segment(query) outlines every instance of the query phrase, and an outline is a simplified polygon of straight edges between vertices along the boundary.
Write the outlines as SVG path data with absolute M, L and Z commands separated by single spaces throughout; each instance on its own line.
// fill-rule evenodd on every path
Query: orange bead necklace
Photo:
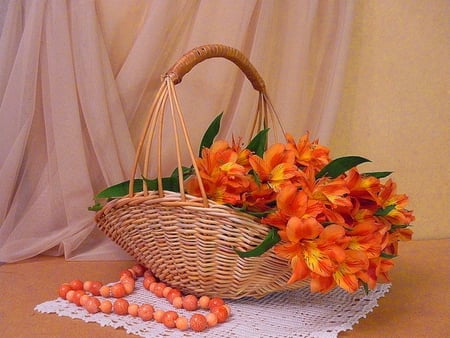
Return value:
M 107 314 L 112 313 L 119 315 L 130 315 L 134 317 L 139 317 L 144 321 L 154 320 L 163 324 L 168 328 L 177 328 L 183 331 L 190 329 L 196 332 L 200 332 L 224 322 L 228 319 L 231 313 L 230 307 L 221 298 L 204 296 L 198 298 L 194 295 L 187 295 L 183 296 L 180 290 L 171 287 L 157 280 L 151 272 L 141 265 L 137 264 L 129 269 L 123 270 L 120 274 L 120 281 L 112 285 L 105 285 L 98 281 L 89 281 L 73 280 L 69 283 L 63 283 L 58 290 L 59 296 L 93 314 L 99 312 Z M 160 309 L 156 309 L 150 304 L 139 304 L 130 303 L 123 297 L 130 294 L 134 291 L 137 277 L 143 277 L 143 287 L 161 298 L 165 297 L 170 304 L 176 309 L 184 309 L 188 311 L 195 311 L 199 309 L 210 311 L 205 315 L 198 313 L 193 314 L 190 319 L 180 315 L 175 311 L 164 311 Z M 97 296 L 105 298 L 114 297 L 114 302 L 107 299 L 100 300 Z

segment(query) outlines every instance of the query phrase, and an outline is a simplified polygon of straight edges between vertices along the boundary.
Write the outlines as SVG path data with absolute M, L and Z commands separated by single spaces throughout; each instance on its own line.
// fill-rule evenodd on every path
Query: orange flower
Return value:
M 338 286 L 345 290 L 349 292 L 355 292 L 360 286 L 359 282 L 358 273 L 362 271 L 366 271 L 369 266 L 369 261 L 367 257 L 364 253 L 360 251 L 350 250 L 345 251 L 346 259 L 333 274 L 333 278 Z
M 369 266 L 369 261 L 365 254 L 359 251 L 345 250 L 345 259 L 336 269 L 331 276 L 323 276 L 312 274 L 311 287 L 311 292 L 327 292 L 336 285 L 349 292 L 355 292 L 360 286 L 359 275 L 361 271 L 366 271 Z
M 315 172 L 319 172 L 324 166 L 330 162 L 329 152 L 328 148 L 318 144 L 318 140 L 311 142 L 309 140 L 309 132 L 300 138 L 298 143 L 296 144 L 294 139 L 291 134 L 286 134 L 286 138 L 287 142 L 286 149 L 293 150 L 295 154 L 296 162 L 300 166 L 313 168 Z
M 380 204 L 382 208 L 386 208 L 394 205 L 395 207 L 385 216 L 380 217 L 391 224 L 402 225 L 406 225 L 411 223 L 415 219 L 411 211 L 405 209 L 408 199 L 407 195 L 400 195 L 396 194 L 396 184 L 390 178 L 383 187 L 379 195 L 380 199 Z
M 347 231 L 347 235 L 351 237 L 348 245 L 349 249 L 356 251 L 361 251 L 365 253 L 368 258 L 374 258 L 379 256 L 382 249 L 381 245 L 382 239 L 382 234 L 378 231 L 379 229 L 373 218 L 369 218 L 364 220 L 357 224 L 351 229 Z
M 277 201 L 276 209 L 277 211 L 262 219 L 262 223 L 269 224 L 282 229 L 286 228 L 286 224 L 290 217 L 304 218 L 311 217 L 315 217 L 321 213 L 323 209 L 322 203 L 309 199 L 307 195 L 303 190 L 299 190 L 295 185 L 286 185 L 278 192 L 276 200 Z
M 202 157 L 197 159 L 196 162 L 200 172 L 200 176 L 203 182 L 207 196 L 219 203 L 227 203 L 237 205 L 241 205 L 241 194 L 247 190 L 250 184 L 250 178 L 246 176 L 248 169 L 236 162 L 239 160 L 239 154 L 230 147 L 226 141 L 217 141 L 212 144 L 211 148 L 206 148 L 202 149 Z M 186 188 L 187 192 L 193 195 L 199 196 L 200 194 L 197 178 L 193 176 L 186 181 Z
M 347 208 L 352 206 L 352 203 L 348 195 L 350 192 L 346 185 L 345 179 L 329 179 L 328 177 L 324 177 L 318 180 L 315 179 L 315 173 L 313 169 L 308 167 L 301 173 L 295 183 L 299 184 L 308 195 L 312 199 L 319 201 L 333 208 L 340 206 Z
M 405 227 L 401 227 L 393 230 L 392 229 L 386 234 L 385 239 L 383 243 L 383 252 L 388 254 L 390 255 L 397 256 L 398 254 L 398 242 L 401 241 L 408 241 L 412 239 L 412 234 L 413 234 L 412 230 Z
M 232 140 L 232 144 L 231 148 L 237 155 L 236 163 L 242 166 L 246 169 L 247 173 L 251 168 L 249 161 L 249 157 L 251 153 L 252 152 L 248 149 L 242 149 L 240 145 L 241 143 L 241 138 L 240 138 L 236 141 L 234 137 L 233 135 Z
M 345 179 L 347 186 L 350 191 L 351 196 L 353 196 L 361 200 L 373 201 L 379 206 L 380 202 L 378 195 L 381 189 L 381 184 L 379 179 L 375 177 L 371 176 L 364 176 L 360 174 L 356 168 L 352 168 L 354 169 L 349 170 Z
M 394 263 L 391 259 L 387 259 L 380 257 L 376 257 L 378 258 L 373 258 L 369 260 L 369 266 L 366 272 L 362 272 L 358 274 L 358 277 L 368 285 L 369 289 L 375 289 L 377 282 L 387 282 L 390 280 L 388 274 L 389 270 L 393 269 Z
M 264 153 L 263 158 L 256 155 L 250 155 L 249 160 L 250 164 L 260 183 L 266 183 L 276 191 L 279 191 L 282 185 L 289 183 L 290 179 L 296 176 L 298 170 L 294 163 L 295 157 L 294 152 L 286 150 L 285 145 L 277 143 L 272 146 Z
M 287 283 L 292 283 L 305 278 L 313 274 L 324 277 L 328 277 L 332 275 L 340 262 L 344 261 L 345 257 L 344 250 L 340 244 L 345 243 L 345 231 L 341 226 L 335 225 L 331 225 L 325 228 L 321 225 L 312 217 L 301 219 L 297 217 L 292 217 L 288 222 L 286 229 L 279 232 L 281 237 L 285 242 L 274 247 L 274 251 L 282 257 L 289 259 L 291 264 L 293 273 Z
M 275 200 L 276 200 L 276 195 L 275 191 L 266 184 L 261 185 L 251 181 L 250 184 L 249 191 L 244 193 L 242 197 L 243 200 L 242 203 L 246 210 L 256 212 L 264 212 L 273 209 Z

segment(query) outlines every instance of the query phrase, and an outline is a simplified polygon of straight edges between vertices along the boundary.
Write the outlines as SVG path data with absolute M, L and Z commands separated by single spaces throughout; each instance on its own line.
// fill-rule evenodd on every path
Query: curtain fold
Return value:
M 100 0 L 47 0 L 33 1 L 9 0 L 0 39 L 0 261 L 13 262 L 40 254 L 64 255 L 69 259 L 123 259 L 130 258 L 96 229 L 93 219 L 94 214 L 86 209 L 93 203 L 93 195 L 108 185 L 127 179 L 134 159 L 135 146 L 152 99 L 160 83 L 160 77 L 185 51 L 202 44 L 221 43 L 240 49 L 247 55 L 266 81 L 269 94 L 288 131 L 298 137 L 307 130 L 324 142 L 328 141 L 341 94 L 342 80 L 351 29 L 353 1 L 272 1 L 268 0 L 230 1 Z M 177 89 L 193 142 L 197 145 L 210 120 L 222 111 L 226 112 L 221 136 L 244 135 L 248 132 L 248 121 L 256 107 L 256 94 L 239 70 L 227 60 L 207 60 L 187 74 Z M 165 132 L 166 154 L 173 146 L 171 132 L 168 128 Z M 169 158 L 166 164 L 168 170 L 174 166 L 174 160 Z

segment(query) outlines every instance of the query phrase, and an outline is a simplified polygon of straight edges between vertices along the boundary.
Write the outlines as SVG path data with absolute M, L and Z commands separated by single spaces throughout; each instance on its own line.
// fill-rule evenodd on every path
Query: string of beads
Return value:
M 139 317 L 144 321 L 154 320 L 163 324 L 168 328 L 176 328 L 183 331 L 190 329 L 196 332 L 200 332 L 224 322 L 228 319 L 231 313 L 231 309 L 221 298 L 204 296 L 198 298 L 194 295 L 187 295 L 183 296 L 180 290 L 171 287 L 156 279 L 154 275 L 142 265 L 137 264 L 128 269 L 121 271 L 119 282 L 112 285 L 105 285 L 98 281 L 82 281 L 78 279 L 73 280 L 69 283 L 63 283 L 58 290 L 58 296 L 83 308 L 90 313 L 102 312 L 106 314 L 114 313 L 118 315 L 130 315 L 134 317 Z M 156 309 L 150 304 L 136 304 L 128 302 L 124 297 L 134 291 L 137 277 L 143 277 L 143 287 L 161 298 L 165 297 L 170 304 L 176 309 L 184 309 L 188 311 L 209 310 L 208 314 L 194 313 L 189 319 L 179 315 L 175 310 L 164 311 L 160 309 Z M 116 298 L 112 302 L 109 298 Z M 98 296 L 104 297 L 99 300 Z

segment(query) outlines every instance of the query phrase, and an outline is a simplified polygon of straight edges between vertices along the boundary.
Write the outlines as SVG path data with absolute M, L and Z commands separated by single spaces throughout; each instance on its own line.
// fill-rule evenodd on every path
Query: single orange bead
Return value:
M 157 282 L 153 282 L 151 284 L 150 282 L 149 288 L 149 292 L 150 290 L 153 294 L 158 283 Z
M 208 309 L 209 307 L 210 298 L 207 296 L 201 296 L 199 299 L 199 304 L 200 308 L 204 309 Z
M 129 304 L 128 309 L 128 314 L 129 314 L 134 317 L 138 316 L 139 305 L 135 304 Z
M 193 331 L 198 332 L 204 331 L 207 327 L 207 321 L 205 316 L 201 314 L 194 314 L 190 319 L 190 326 Z
M 208 327 L 213 327 L 217 325 L 218 321 L 218 319 L 215 313 L 210 312 L 206 315 L 206 319 L 207 321 Z
M 211 309 L 211 310 L 215 307 L 220 306 L 225 304 L 223 300 L 224 299 L 222 299 L 218 297 L 213 297 L 215 298 L 211 298 L 209 302 L 209 309 Z
M 103 301 L 102 301 L 99 307 L 99 308 L 102 312 L 106 314 L 110 314 L 112 311 L 112 305 L 111 301 L 107 300 Z
M 84 306 L 87 302 L 91 296 L 87 294 L 85 294 L 81 296 L 80 299 L 80 305 L 84 307 Z
M 99 296 L 100 294 L 100 289 L 102 288 L 103 284 L 102 282 L 98 281 L 93 281 L 90 288 L 89 292 L 90 292 L 95 296 Z
M 131 274 L 131 276 L 135 279 L 137 279 L 137 277 L 134 271 L 130 268 L 128 270 Z
M 164 311 L 162 310 L 156 310 L 153 315 L 153 319 L 154 318 L 156 322 L 161 323 L 162 323 L 162 320 L 164 315 Z
M 175 308 L 179 309 L 183 308 L 183 301 L 182 297 L 178 296 L 173 299 L 172 304 Z
M 167 285 L 161 282 L 159 283 L 157 283 L 153 291 L 156 296 L 162 298 L 163 296 L 163 291 L 166 286 Z
M 142 277 L 147 269 L 142 265 L 140 264 L 135 264 L 131 269 L 136 273 L 134 274 L 138 277 Z
M 58 294 L 60 298 L 66 299 L 67 292 L 71 290 L 72 290 L 70 284 L 63 284 L 59 287 L 58 292 Z
M 99 292 L 101 296 L 106 298 L 111 296 L 111 290 L 110 286 L 105 285 L 100 288 Z
M 73 290 L 82 290 L 83 288 L 83 284 L 84 284 L 81 280 L 75 279 L 70 282 L 70 285 Z
M 198 309 L 198 300 L 196 296 L 194 295 L 188 295 L 184 297 L 183 298 L 183 308 L 189 311 L 194 311 Z
M 138 312 L 138 316 L 144 321 L 148 321 L 152 319 L 153 317 L 154 309 L 152 305 L 148 304 L 144 304 L 140 306 L 139 307 Z
M 83 284 L 83 290 L 90 292 L 90 288 L 91 288 L 93 282 L 91 281 L 85 281 Z
M 126 294 L 131 294 L 134 290 L 135 286 L 134 282 L 132 283 L 126 282 L 122 282 L 122 284 L 125 290 Z
M 71 290 L 73 289 L 69 290 L 66 294 L 66 298 L 69 302 L 73 302 L 73 298 L 75 295 L 75 290 Z
M 84 307 L 88 312 L 92 314 L 96 313 L 100 311 L 100 300 L 95 297 L 89 297 L 89 298 L 85 304 Z
M 175 321 L 178 317 L 178 314 L 174 311 L 166 311 L 163 316 L 162 321 L 165 326 L 169 328 L 173 328 L 177 325 L 175 325 Z
M 126 294 L 125 288 L 124 288 L 123 284 L 119 283 L 117 283 L 110 287 L 111 294 L 113 297 L 118 298 L 124 297 Z
M 182 331 L 184 331 L 188 329 L 189 325 L 187 318 L 183 316 L 179 317 L 175 320 L 176 329 L 177 328 Z
M 129 304 L 128 301 L 122 298 L 115 300 L 113 304 L 113 309 L 114 313 L 120 315 L 124 315 L 128 314 L 128 308 Z
M 216 314 L 217 318 L 219 323 L 222 323 L 226 321 L 228 317 L 228 312 L 224 305 L 220 305 L 222 306 L 217 306 L 212 309 L 211 312 L 212 313 Z

